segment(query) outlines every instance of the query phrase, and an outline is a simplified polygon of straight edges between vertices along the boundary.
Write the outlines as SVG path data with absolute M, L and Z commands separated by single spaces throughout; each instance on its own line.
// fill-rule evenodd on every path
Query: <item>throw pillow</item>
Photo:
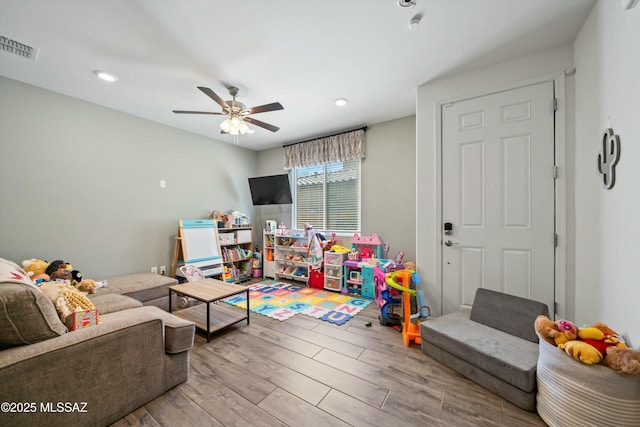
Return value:
M 10 347 L 35 343 L 59 336 L 67 332 L 67 327 L 60 321 L 53 303 L 33 283 L 25 271 L 12 261 L 0 258 L 0 349 Z

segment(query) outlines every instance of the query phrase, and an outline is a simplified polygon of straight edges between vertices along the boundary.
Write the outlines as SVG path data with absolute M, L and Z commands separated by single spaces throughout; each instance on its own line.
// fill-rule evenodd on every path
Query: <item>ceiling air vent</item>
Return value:
M 37 58 L 39 51 L 39 49 L 17 41 L 9 38 L 5 36 L 0 35 L 0 49 L 5 52 L 9 53 L 28 59 L 35 61 Z

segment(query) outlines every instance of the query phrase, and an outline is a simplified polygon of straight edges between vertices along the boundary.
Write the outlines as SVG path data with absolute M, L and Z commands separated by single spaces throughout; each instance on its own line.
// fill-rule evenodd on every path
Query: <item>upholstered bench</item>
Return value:
M 455 312 L 430 319 L 421 323 L 422 352 L 453 369 L 503 398 L 524 409 L 534 412 L 536 399 L 536 368 L 538 357 L 538 338 L 534 329 L 535 318 L 540 314 L 548 315 L 548 307 L 543 303 L 486 289 L 479 288 L 476 293 L 472 308 L 462 308 Z
M 178 283 L 177 279 L 166 276 L 150 273 L 136 273 L 127 275 L 111 277 L 106 279 L 107 287 L 97 289 L 96 294 L 90 295 L 90 299 L 96 304 L 96 299 L 108 294 L 116 294 L 130 297 L 140 302 L 144 305 L 154 305 L 168 311 L 168 305 L 169 287 Z M 116 299 L 122 302 L 122 299 Z

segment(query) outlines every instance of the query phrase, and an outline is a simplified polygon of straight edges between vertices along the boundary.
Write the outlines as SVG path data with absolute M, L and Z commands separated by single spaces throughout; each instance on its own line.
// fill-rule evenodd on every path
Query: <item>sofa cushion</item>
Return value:
M 99 295 L 93 294 L 88 295 L 88 296 L 98 310 L 101 315 L 134 308 L 142 307 L 143 305 L 141 302 L 133 298 L 117 294 L 103 294 Z
M 526 392 L 534 391 L 536 384 L 536 367 L 538 355 L 538 345 L 531 342 L 476 322 L 469 319 L 469 309 L 465 309 L 439 317 L 436 317 L 421 323 L 421 336 L 426 345 L 434 345 L 466 361 L 512 385 Z
M 53 303 L 32 282 L 24 270 L 11 261 L 0 258 L 0 349 L 15 346 L 35 343 L 59 336 L 67 332 L 67 327 L 60 321 Z
M 480 323 L 534 343 L 538 343 L 538 338 L 535 332 L 534 323 L 537 316 L 541 314 L 549 317 L 549 311 L 547 305 L 543 303 L 483 288 L 478 288 L 474 300 L 470 315 L 470 319 L 476 322 Z
M 137 273 L 133 274 L 108 278 L 106 287 L 98 288 L 96 295 L 111 294 L 120 294 L 129 296 L 143 302 L 163 297 L 168 297 L 169 293 L 168 287 L 179 283 L 176 279 L 166 276 L 150 273 Z

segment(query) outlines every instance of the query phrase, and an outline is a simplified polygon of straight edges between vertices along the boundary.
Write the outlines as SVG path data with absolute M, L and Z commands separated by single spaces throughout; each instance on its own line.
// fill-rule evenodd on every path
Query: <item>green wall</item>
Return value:
M 0 77 L 0 256 L 18 262 L 30 258 L 69 261 L 88 278 L 100 279 L 115 275 L 149 270 L 151 266 L 171 265 L 178 219 L 206 218 L 212 210 L 237 210 L 249 215 L 255 225 L 271 218 L 291 224 L 291 206 L 252 206 L 247 177 L 284 173 L 282 147 L 257 152 L 200 136 L 73 98 Z M 403 249 L 406 260 L 415 260 L 415 175 L 415 115 L 369 126 L 367 133 L 367 156 L 362 165 L 362 214 L 363 234 L 378 233 L 382 240 L 391 244 L 391 254 Z M 259 245 L 260 233 L 256 231 L 254 238 Z M 166 181 L 166 188 L 160 188 L 160 180 Z
M 211 210 L 237 210 L 251 215 L 252 209 L 247 179 L 256 170 L 257 152 L 210 139 L 8 79 L 0 77 L 0 256 L 19 262 L 26 258 L 61 259 L 70 262 L 88 278 L 101 279 L 109 276 L 149 270 L 151 266 L 171 265 L 178 219 L 206 218 Z M 160 180 L 166 180 L 166 188 L 160 189 Z
M 362 214 L 362 234 L 368 235 L 377 233 L 383 242 L 389 242 L 391 258 L 400 250 L 405 252 L 405 261 L 416 261 L 416 252 L 416 167 L 415 156 L 416 124 L 415 115 L 369 126 L 366 132 L 366 157 L 363 161 L 361 174 Z M 283 149 L 280 147 L 258 153 L 259 175 L 269 175 L 283 173 Z M 263 220 L 272 219 L 283 221 L 287 226 L 291 226 L 291 206 L 263 206 L 258 211 Z M 350 235 L 340 239 L 343 244 L 349 245 Z

